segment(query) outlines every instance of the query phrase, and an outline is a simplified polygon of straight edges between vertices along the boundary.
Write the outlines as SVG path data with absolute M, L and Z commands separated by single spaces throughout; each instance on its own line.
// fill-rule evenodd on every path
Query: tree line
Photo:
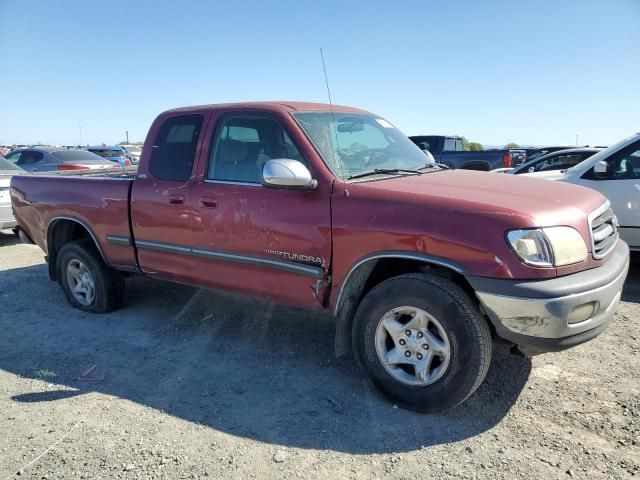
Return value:
M 484 148 L 482 144 L 475 142 L 470 142 L 466 137 L 462 136 L 461 138 L 464 151 L 484 151 Z M 516 149 L 520 147 L 518 143 L 510 142 L 503 148 L 508 149 Z

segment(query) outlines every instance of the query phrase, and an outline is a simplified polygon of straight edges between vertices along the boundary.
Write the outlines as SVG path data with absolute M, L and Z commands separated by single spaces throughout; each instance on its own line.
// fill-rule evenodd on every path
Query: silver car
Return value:
M 4 157 L 0 157 L 0 230 L 16 227 L 16 221 L 13 215 L 9 193 L 10 181 L 12 176 L 21 173 L 26 173 L 23 169 L 7 161 Z
M 29 172 L 50 172 L 78 170 L 119 168 L 118 163 L 103 158 L 90 152 L 83 150 L 67 149 L 55 147 L 48 147 L 44 148 L 30 148 L 14 150 L 5 157 L 10 162 Z

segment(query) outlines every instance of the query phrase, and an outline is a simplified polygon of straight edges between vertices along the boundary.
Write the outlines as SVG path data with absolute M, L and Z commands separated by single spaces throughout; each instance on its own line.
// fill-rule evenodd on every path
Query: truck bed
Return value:
M 11 194 L 16 219 L 27 235 L 46 252 L 49 239 L 58 224 L 71 221 L 84 226 L 94 238 L 105 260 L 114 267 L 126 270 L 136 270 L 136 261 L 134 249 L 130 244 L 115 243 L 108 238 L 131 238 L 129 215 L 129 201 L 132 183 L 135 173 L 118 169 L 111 172 L 88 173 L 56 175 L 29 175 L 12 177 Z

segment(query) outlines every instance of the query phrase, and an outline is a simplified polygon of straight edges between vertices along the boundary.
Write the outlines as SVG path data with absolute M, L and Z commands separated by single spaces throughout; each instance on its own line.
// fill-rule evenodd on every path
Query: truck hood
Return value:
M 539 227 L 555 225 L 571 225 L 584 220 L 586 216 L 604 203 L 607 199 L 596 191 L 584 187 L 558 182 L 548 182 L 543 179 L 528 177 L 524 175 L 498 175 L 487 172 L 464 170 L 449 170 L 418 175 L 409 175 L 359 184 L 390 202 L 396 201 L 435 207 L 442 211 L 451 211 L 495 217 L 511 218 L 506 223 L 516 228 L 523 227 Z

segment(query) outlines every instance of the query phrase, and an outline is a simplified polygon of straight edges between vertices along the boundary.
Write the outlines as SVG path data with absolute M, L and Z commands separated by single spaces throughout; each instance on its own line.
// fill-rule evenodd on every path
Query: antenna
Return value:
M 339 145 L 337 131 L 337 127 L 330 90 L 326 68 L 324 56 L 322 47 L 320 49 L 321 59 L 322 63 L 325 81 L 329 102 L 332 119 L 334 126 L 334 132 L 336 143 L 336 149 L 339 150 Z M 346 179 L 341 159 L 336 150 L 335 156 L 343 178 L 343 180 Z
M 327 91 L 332 114 L 333 114 L 333 109 L 332 100 L 326 69 L 325 61 L 324 57 L 323 50 L 324 49 L 320 48 L 321 59 L 322 63 L 325 81 Z

